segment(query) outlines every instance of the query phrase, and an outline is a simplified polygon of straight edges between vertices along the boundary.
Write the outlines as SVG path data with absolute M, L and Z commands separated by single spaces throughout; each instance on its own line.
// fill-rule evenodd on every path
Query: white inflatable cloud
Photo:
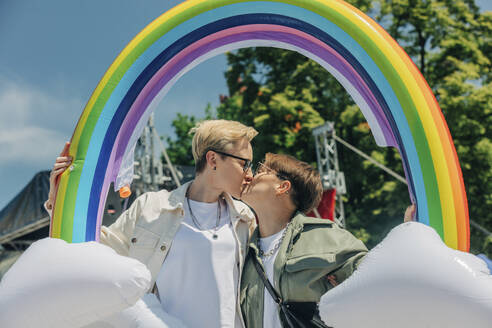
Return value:
M 158 298 L 153 294 L 145 294 L 135 305 L 109 317 L 103 320 L 94 323 L 83 328 L 186 328 L 186 326 L 178 319 L 164 312 Z
M 357 270 L 351 277 L 335 288 L 323 295 L 320 302 L 320 315 L 327 325 L 338 328 L 353 327 L 377 328 L 388 327 L 410 328 L 421 327 L 464 328 L 462 327 L 487 328 L 492 327 L 492 277 L 484 261 L 473 255 L 448 248 L 432 228 L 416 222 L 409 222 L 395 227 L 379 245 L 369 252 Z
M 5 328 L 55 328 L 80 327 L 109 316 L 135 304 L 150 287 L 151 274 L 145 266 L 137 260 L 121 256 L 109 247 L 93 242 L 74 244 L 69 244 L 59 239 L 46 238 L 32 244 L 23 254 L 5 275 L 0 283 L 0 327 Z

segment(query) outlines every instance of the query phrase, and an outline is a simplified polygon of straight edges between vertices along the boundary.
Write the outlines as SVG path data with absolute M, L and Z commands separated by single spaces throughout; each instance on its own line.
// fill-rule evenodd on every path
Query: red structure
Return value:
M 330 219 L 328 220 L 334 221 L 334 217 L 336 202 L 336 189 L 328 189 L 323 192 L 323 196 L 317 210 L 321 218 L 326 219 Z M 307 214 L 307 215 L 312 217 L 316 217 L 314 210 Z

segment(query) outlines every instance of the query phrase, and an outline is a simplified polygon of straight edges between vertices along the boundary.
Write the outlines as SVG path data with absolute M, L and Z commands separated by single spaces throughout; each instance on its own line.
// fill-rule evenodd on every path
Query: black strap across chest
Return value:
M 307 328 L 311 327 L 324 328 L 334 328 L 328 326 L 323 323 L 319 316 L 316 303 L 312 302 L 294 303 L 290 304 L 283 301 L 279 294 L 274 288 L 270 282 L 265 272 L 258 261 L 256 257 L 253 256 L 253 263 L 258 274 L 262 280 L 265 287 L 282 312 L 287 323 L 290 328 Z M 304 309 L 309 308 L 307 316 L 302 315 L 306 313 L 299 313 L 299 307 Z

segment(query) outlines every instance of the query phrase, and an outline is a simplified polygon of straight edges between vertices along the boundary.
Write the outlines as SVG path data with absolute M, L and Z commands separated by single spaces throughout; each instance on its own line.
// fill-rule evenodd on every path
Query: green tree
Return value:
M 199 120 L 195 116 L 189 115 L 185 115 L 178 113 L 176 118 L 172 122 L 176 137 L 174 138 L 169 136 L 165 137 L 167 144 L 167 153 L 172 163 L 182 165 L 194 165 L 194 159 L 191 151 L 192 143 L 192 135 L 189 134 L 190 129 L 194 127 Z M 211 119 L 213 111 L 210 104 L 208 104 L 205 110 L 205 117 L 202 119 Z
M 260 132 L 253 142 L 255 158 L 261 159 L 266 151 L 288 153 L 310 163 L 315 163 L 314 141 L 311 132 L 313 127 L 320 125 L 327 120 L 335 122 L 338 135 L 360 149 L 374 156 L 403 173 L 398 153 L 392 149 L 383 149 L 376 147 L 365 119 L 346 91 L 323 67 L 301 55 L 290 51 L 268 48 L 250 48 L 227 54 L 229 67 L 225 74 L 230 94 L 217 109 L 217 117 L 238 120 L 253 126 Z M 357 236 L 372 245 L 380 241 L 389 229 L 401 220 L 405 207 L 410 203 L 406 186 L 388 179 L 385 173 L 370 165 L 355 154 L 340 147 L 341 166 L 347 177 L 346 220 L 349 227 Z M 365 8 L 369 9 L 369 2 L 365 2 Z
M 492 228 L 492 145 L 491 141 L 492 131 L 492 73 L 491 69 L 492 55 L 492 12 L 481 13 L 473 0 L 444 1 L 402 0 L 393 1 L 381 0 L 379 21 L 388 22 L 385 26 L 389 32 L 404 48 L 418 66 L 435 94 L 445 117 L 456 147 L 462 170 L 468 199 L 470 218 L 485 227 Z M 475 252 L 485 250 L 487 241 L 484 233 L 471 227 L 471 250 Z

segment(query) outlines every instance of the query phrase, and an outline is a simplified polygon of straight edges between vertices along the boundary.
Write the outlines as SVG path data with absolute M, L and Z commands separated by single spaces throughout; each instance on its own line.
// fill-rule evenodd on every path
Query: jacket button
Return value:
M 136 243 L 137 242 L 137 238 L 135 237 L 134 236 L 131 240 L 131 243 Z
M 166 249 L 166 244 L 165 246 L 164 244 L 160 247 L 161 251 L 165 251 Z

